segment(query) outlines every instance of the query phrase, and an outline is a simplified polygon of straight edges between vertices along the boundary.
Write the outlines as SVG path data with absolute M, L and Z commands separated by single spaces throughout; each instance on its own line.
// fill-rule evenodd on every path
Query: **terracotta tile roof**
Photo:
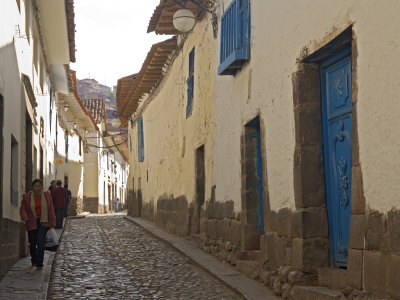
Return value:
M 74 97 L 78 103 L 84 113 L 91 121 L 94 126 L 94 128 L 98 131 L 99 129 L 92 115 L 91 115 L 83 104 L 82 101 L 79 96 L 77 91 L 76 78 L 76 72 L 72 70 L 70 70 L 68 65 L 67 64 L 66 69 L 68 76 L 68 81 L 70 93 L 73 93 Z
M 180 34 L 173 25 L 173 16 L 176 11 L 182 8 L 173 0 L 160 0 L 160 4 L 156 8 L 150 20 L 147 31 L 149 33 L 154 31 L 157 34 L 162 34 L 173 35 Z M 186 0 L 185 8 L 189 9 L 193 12 L 195 16 L 199 14 L 202 10 L 199 6 L 195 5 L 191 0 Z M 207 8 L 208 0 L 196 0 L 194 1 Z M 178 1 L 185 2 L 180 0 Z
M 76 62 L 75 49 L 75 21 L 74 4 L 74 0 L 65 0 L 66 15 L 67 21 L 67 25 L 68 35 L 69 45 L 70 61 L 72 62 Z
M 129 118 L 136 110 L 139 104 L 139 101 L 144 94 L 150 93 L 155 86 L 163 79 L 163 69 L 172 53 L 177 49 L 177 41 L 176 36 L 167 40 L 153 45 L 146 58 L 139 73 L 131 76 L 137 76 L 134 78 L 127 79 L 127 77 L 123 78 L 118 81 L 118 87 L 121 91 L 117 95 L 118 111 L 120 115 L 125 118 Z M 130 80 L 131 83 L 128 91 L 125 84 Z
M 86 99 L 88 100 L 83 100 L 83 104 L 93 117 L 96 123 L 99 124 L 104 120 L 105 120 L 105 106 L 104 99 Z
M 134 83 L 138 76 L 138 74 L 134 74 L 119 79 L 117 84 L 116 99 L 118 111 L 121 109 L 124 103 L 123 101 L 127 96 L 131 87 L 132 87 Z

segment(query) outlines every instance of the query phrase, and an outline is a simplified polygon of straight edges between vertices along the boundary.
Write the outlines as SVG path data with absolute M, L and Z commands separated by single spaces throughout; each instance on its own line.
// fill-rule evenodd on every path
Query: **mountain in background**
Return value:
M 104 99 L 105 105 L 106 126 L 106 130 L 111 133 L 119 132 L 119 129 L 115 128 L 111 125 L 111 120 L 115 118 L 117 110 L 116 96 L 115 91 L 116 87 L 111 88 L 107 86 L 100 83 L 94 79 L 83 79 L 81 80 L 77 80 L 77 89 L 79 96 L 82 100 L 95 99 Z

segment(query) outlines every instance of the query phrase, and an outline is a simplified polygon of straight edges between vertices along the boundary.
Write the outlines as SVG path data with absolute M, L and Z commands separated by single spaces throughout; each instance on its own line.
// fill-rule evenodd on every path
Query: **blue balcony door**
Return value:
M 352 81 L 351 58 L 351 50 L 348 49 L 325 61 L 321 66 L 322 108 L 324 143 L 324 149 L 326 184 L 330 241 L 331 263 L 338 267 L 347 265 L 351 206 L 351 180 L 352 158 L 352 92 L 351 85 Z

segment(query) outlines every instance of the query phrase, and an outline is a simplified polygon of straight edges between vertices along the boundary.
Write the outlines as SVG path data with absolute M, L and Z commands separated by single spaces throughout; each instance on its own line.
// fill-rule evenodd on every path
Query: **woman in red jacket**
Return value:
M 48 191 L 43 192 L 43 182 L 39 179 L 35 179 L 32 184 L 32 191 L 23 195 L 23 199 L 21 204 L 20 213 L 21 218 L 26 224 L 26 230 L 28 231 L 28 235 L 30 246 L 30 250 L 32 265 L 37 267 L 38 270 L 41 270 L 43 266 L 45 242 L 46 234 L 48 229 L 56 226 L 56 219 L 51 196 Z

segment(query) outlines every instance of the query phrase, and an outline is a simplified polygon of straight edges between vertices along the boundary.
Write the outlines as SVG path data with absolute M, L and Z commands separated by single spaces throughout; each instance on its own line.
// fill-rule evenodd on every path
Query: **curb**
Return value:
M 46 300 L 49 299 L 49 287 L 52 275 L 53 268 L 54 266 L 55 258 L 59 250 L 59 247 L 56 248 L 58 249 L 54 252 L 52 252 L 50 253 L 49 262 L 51 259 L 51 265 L 50 269 L 49 274 L 46 285 L 47 290 L 46 293 Z M 61 242 L 63 234 L 67 224 L 68 218 L 64 218 L 65 221 L 64 221 L 59 238 L 59 246 Z
M 85 218 L 88 214 L 89 216 L 90 212 L 84 212 L 76 216 L 70 216 L 66 218 L 68 219 L 78 219 Z
M 212 255 L 206 253 L 196 246 L 192 246 L 189 242 L 182 238 L 165 231 L 161 228 L 151 222 L 128 216 L 124 216 L 124 218 L 142 229 L 151 236 L 169 246 L 179 253 L 187 258 L 192 264 L 197 266 L 215 278 L 240 297 L 247 300 L 274 300 L 279 298 L 272 294 L 272 292 L 257 282 L 247 277 L 243 274 L 225 265 Z M 143 221 L 143 223 L 152 223 L 148 226 L 137 221 Z M 151 231 L 150 226 L 157 230 Z M 201 255 L 203 258 L 203 262 L 201 262 Z M 155 231 L 161 230 L 158 234 Z M 174 238 L 176 242 L 172 241 Z

